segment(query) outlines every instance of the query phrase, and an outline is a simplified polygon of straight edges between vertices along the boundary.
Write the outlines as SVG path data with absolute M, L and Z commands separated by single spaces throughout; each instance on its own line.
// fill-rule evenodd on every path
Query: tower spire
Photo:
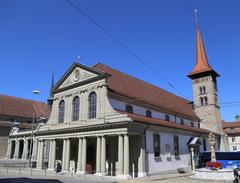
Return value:
M 51 105 L 53 101 L 53 95 L 54 83 L 55 71 L 54 68 L 52 74 L 52 78 L 50 92 L 48 99 L 48 104 Z
M 204 45 L 204 43 L 201 34 L 199 26 L 198 17 L 198 11 L 196 10 L 194 10 L 195 17 L 196 23 L 196 62 L 195 66 L 192 71 L 188 74 L 188 77 L 192 78 L 193 77 L 196 75 L 208 72 L 210 72 L 216 76 L 219 76 L 211 67 L 209 64 L 206 52 Z

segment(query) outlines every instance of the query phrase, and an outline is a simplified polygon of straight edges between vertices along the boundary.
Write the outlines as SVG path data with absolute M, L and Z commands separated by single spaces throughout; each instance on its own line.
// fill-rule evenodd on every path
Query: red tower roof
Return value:
M 208 61 L 204 45 L 200 31 L 199 27 L 197 27 L 197 37 L 196 48 L 197 46 L 196 55 L 196 64 L 192 71 L 187 75 L 191 78 L 195 75 L 208 72 L 211 72 L 215 74 L 215 76 L 219 76 L 211 67 L 208 62 Z

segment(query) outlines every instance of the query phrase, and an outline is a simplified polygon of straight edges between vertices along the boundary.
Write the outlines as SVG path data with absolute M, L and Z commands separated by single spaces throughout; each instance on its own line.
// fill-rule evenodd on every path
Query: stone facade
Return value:
M 198 122 L 192 117 L 182 114 L 175 115 L 173 111 L 164 109 L 136 100 L 129 100 L 129 98 L 115 93 L 109 88 L 108 77 L 114 77 L 109 74 L 93 68 L 82 65 L 75 62 L 54 87 L 53 92 L 52 111 L 49 119 L 46 124 L 41 124 L 33 132 L 29 131 L 18 131 L 18 129 L 13 129 L 10 135 L 7 158 L 23 159 L 27 159 L 31 158 L 31 162 L 39 169 L 47 168 L 49 172 L 54 170 L 57 161 L 61 162 L 63 171 L 74 171 L 79 174 L 88 173 L 99 175 L 116 176 L 120 178 L 140 177 L 165 171 L 175 171 L 179 168 L 195 169 L 193 156 L 190 156 L 190 148 L 194 148 L 193 154 L 198 153 L 203 149 L 203 138 L 207 138 L 208 131 L 198 128 Z M 152 135 L 159 134 L 159 156 L 163 159 L 156 158 L 156 147 L 153 145 L 155 142 Z M 79 104 L 77 109 L 78 119 L 73 118 L 75 109 L 73 101 L 77 96 L 79 99 Z M 93 91 L 96 95 L 95 103 L 93 109 L 90 97 Z M 132 105 L 132 111 L 126 111 L 126 105 Z M 151 116 L 145 116 L 146 109 L 151 111 Z M 96 110 L 94 115 L 89 115 L 92 109 Z M 194 138 L 198 139 L 194 144 L 190 144 Z M 177 136 L 178 142 L 173 140 Z
M 194 106 L 196 113 L 201 119 L 201 128 L 207 129 L 211 129 L 213 132 L 217 133 L 222 132 L 220 109 L 218 101 L 217 83 L 216 78 L 212 75 L 208 75 L 203 77 L 199 77 L 192 80 L 192 84 L 194 101 Z

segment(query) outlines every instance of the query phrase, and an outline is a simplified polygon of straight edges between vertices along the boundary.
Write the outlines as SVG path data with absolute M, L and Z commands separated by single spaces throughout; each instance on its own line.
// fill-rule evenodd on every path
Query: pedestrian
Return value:
M 56 173 L 57 174 L 58 174 L 62 171 L 62 167 L 61 162 L 57 161 L 55 169 Z

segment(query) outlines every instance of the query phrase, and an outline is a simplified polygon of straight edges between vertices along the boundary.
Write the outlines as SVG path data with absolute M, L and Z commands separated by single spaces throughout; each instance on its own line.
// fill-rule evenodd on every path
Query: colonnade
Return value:
M 44 157 L 47 157 L 45 154 L 44 147 L 48 140 L 49 146 L 48 151 L 48 170 L 54 170 L 56 165 L 56 158 L 58 153 L 62 153 L 62 157 L 61 162 L 63 171 L 70 171 L 70 155 L 71 143 L 70 139 L 74 138 L 65 138 L 47 139 L 39 139 L 33 142 L 32 159 L 35 155 L 37 161 L 36 168 L 42 169 L 44 165 Z M 93 137 L 74 137 L 78 139 L 78 148 L 77 159 L 76 172 L 81 174 L 86 172 L 86 166 L 88 153 L 87 147 L 89 138 L 96 138 L 96 154 L 95 175 L 106 175 L 106 150 L 107 142 L 106 140 L 107 136 L 97 136 Z M 118 148 L 117 153 L 117 170 L 116 175 L 120 177 L 128 177 L 130 173 L 129 170 L 131 165 L 129 161 L 130 161 L 130 157 L 129 136 L 128 134 L 121 134 L 116 136 L 118 140 L 116 144 Z M 11 154 L 13 150 L 13 140 L 15 144 L 13 159 L 28 159 L 30 148 L 29 150 L 29 146 L 30 140 L 25 138 L 23 148 L 22 157 L 19 157 L 20 149 L 20 139 L 9 140 L 7 155 L 7 158 L 11 158 Z M 146 139 L 142 138 L 140 153 L 138 160 L 138 172 L 140 176 L 145 172 L 145 140 Z M 60 149 L 57 149 L 57 140 L 62 140 L 62 152 L 59 152 Z M 117 148 L 115 147 L 111 147 L 111 143 L 107 145 L 112 148 Z
M 122 135 L 118 135 L 118 169 L 117 176 L 129 176 L 129 165 L 130 167 L 129 160 L 129 136 L 126 134 Z M 95 175 L 106 175 L 106 136 L 96 136 L 96 170 Z M 77 166 L 77 173 L 86 173 L 87 149 L 87 145 L 88 137 L 78 137 L 78 143 Z M 69 171 L 70 167 L 70 138 L 63 138 L 62 159 L 62 171 Z M 60 153 L 56 151 L 56 139 L 51 139 L 49 143 L 50 144 L 49 149 L 49 159 L 48 170 L 54 170 L 56 163 L 56 153 Z M 43 144 L 44 140 L 38 140 L 38 143 L 37 168 L 41 169 L 43 165 Z M 141 172 L 145 170 L 145 163 L 141 162 L 146 159 L 142 157 L 139 163 Z M 145 156 L 145 153 L 142 153 L 141 156 Z
M 13 138 L 8 140 L 8 146 L 6 155 L 6 159 L 17 159 L 28 160 L 29 158 L 34 159 L 35 159 L 36 155 L 36 151 L 37 147 L 36 141 L 35 139 L 31 140 L 31 138 Z M 22 148 L 20 148 L 21 144 L 22 142 Z M 31 156 L 30 154 L 31 152 Z

